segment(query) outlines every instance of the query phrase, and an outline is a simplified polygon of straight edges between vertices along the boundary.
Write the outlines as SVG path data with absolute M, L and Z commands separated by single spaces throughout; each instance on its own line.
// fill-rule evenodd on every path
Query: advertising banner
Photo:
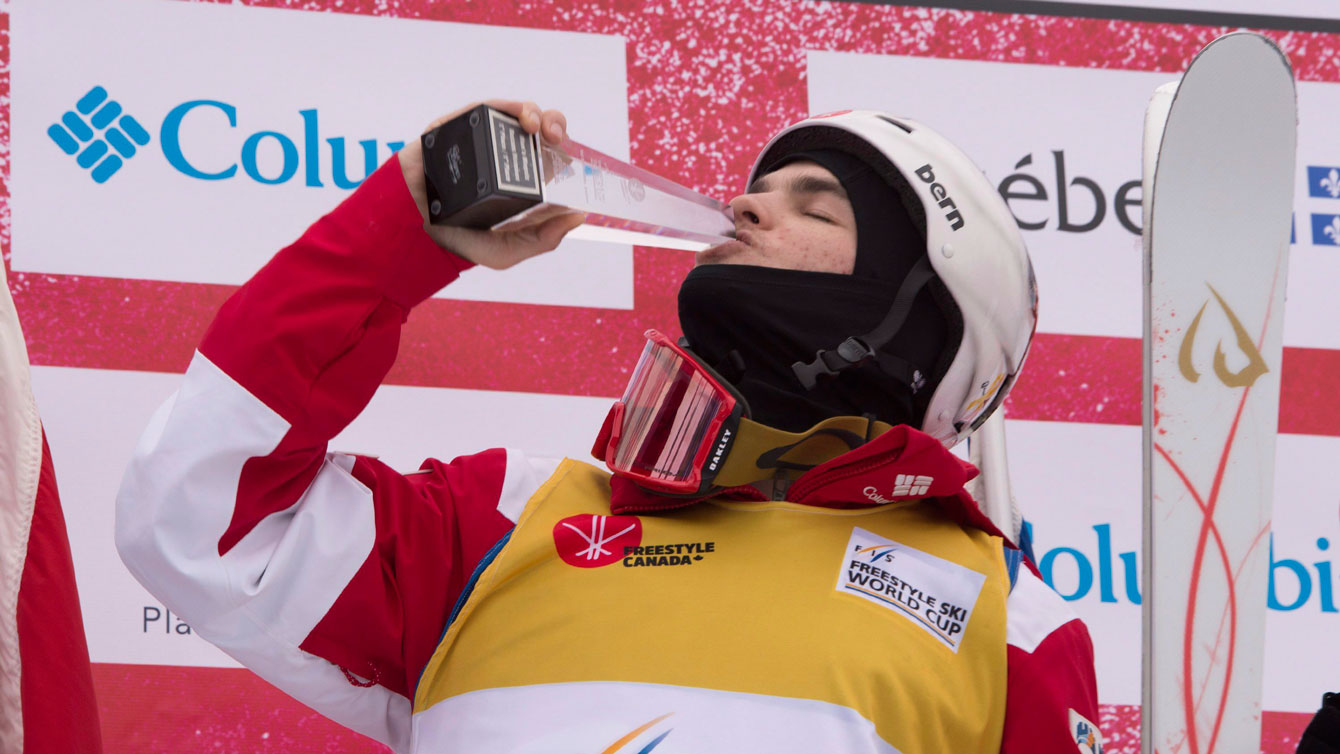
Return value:
M 1028 243 L 1038 279 L 1040 323 L 1029 362 L 1006 406 L 1013 490 L 1031 526 L 1041 574 L 1083 617 L 1094 640 L 1107 752 L 1138 751 L 1140 689 L 1140 138 L 1145 104 L 1155 87 L 1172 80 L 1221 27 L 842 2 L 777 3 L 733 0 L 473 3 L 462 0 L 270 0 L 242 5 L 170 0 L 10 1 L 0 19 L 9 29 L 0 46 L 0 127 L 7 150 L 0 165 L 0 241 L 33 364 L 33 384 L 58 469 L 108 751 L 381 751 L 380 747 L 317 716 L 239 667 L 140 587 L 115 554 L 113 500 L 127 461 L 152 413 L 174 390 L 214 312 L 241 283 L 436 118 L 485 97 L 526 99 L 566 112 L 572 138 L 722 200 L 739 194 L 754 156 L 772 133 L 810 113 L 873 107 L 929 125 L 962 146 L 1005 197 Z M 585 459 L 611 401 L 624 387 L 649 326 L 677 335 L 675 290 L 693 263 L 688 252 L 572 241 L 551 254 L 503 272 L 473 269 L 413 312 L 402 337 L 397 365 L 364 414 L 332 442 L 331 449 L 378 456 L 399 470 L 496 446 Z M 1272 31 L 1299 77 L 1299 148 L 1270 562 L 1262 750 L 1289 753 L 1323 692 L 1340 689 L 1340 604 L 1340 481 L 1327 472 L 1340 455 L 1340 335 L 1333 281 L 1340 279 L 1340 54 L 1340 34 Z M 1262 9 L 1259 3 L 1181 3 L 1188 9 L 1340 19 L 1330 4 L 1296 0 Z

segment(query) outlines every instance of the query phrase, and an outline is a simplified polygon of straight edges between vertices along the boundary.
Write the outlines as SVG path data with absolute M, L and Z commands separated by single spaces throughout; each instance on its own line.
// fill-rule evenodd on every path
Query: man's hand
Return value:
M 427 196 L 423 165 L 422 148 L 419 139 L 413 139 L 398 154 L 405 181 L 425 222 L 425 230 L 440 246 L 471 262 L 494 269 L 504 269 L 539 254 L 553 250 L 566 234 L 581 224 L 585 217 L 584 213 L 560 208 L 547 208 L 527 216 L 525 220 L 501 230 L 481 230 L 427 224 Z M 557 110 L 541 111 L 535 103 L 504 100 L 489 100 L 484 103 L 517 118 L 527 133 L 539 132 L 545 142 L 556 145 L 562 141 L 566 132 L 566 118 Z M 476 106 L 472 104 L 436 120 L 425 129 L 425 133 Z

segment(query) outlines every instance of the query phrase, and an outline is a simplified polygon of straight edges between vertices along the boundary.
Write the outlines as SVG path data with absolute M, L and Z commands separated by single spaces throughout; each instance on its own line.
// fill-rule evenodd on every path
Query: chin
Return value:
M 747 255 L 741 253 L 748 251 L 748 247 L 735 239 L 700 251 L 695 256 L 695 266 L 711 264 L 734 264 L 743 263 L 739 260 Z
M 710 248 L 697 252 L 694 259 L 694 267 L 698 266 L 727 263 L 727 256 L 721 247 L 710 247 Z

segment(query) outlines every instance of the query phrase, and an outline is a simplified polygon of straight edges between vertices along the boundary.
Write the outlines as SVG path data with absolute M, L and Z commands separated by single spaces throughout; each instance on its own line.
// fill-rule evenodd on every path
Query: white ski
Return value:
M 968 487 L 969 491 L 981 506 L 983 511 L 996 527 L 1015 543 L 1020 544 L 1023 520 L 1023 516 L 1013 496 L 1009 475 L 1004 416 L 1005 411 L 1002 405 L 969 437 L 969 461 L 979 468 L 980 474 Z
M 1256 34 L 1234 33 L 1215 40 L 1196 56 L 1180 83 L 1159 89 L 1151 102 L 1146 120 L 1144 174 L 1145 203 L 1144 458 L 1144 641 L 1142 751 L 1187 754 L 1259 752 L 1269 534 L 1282 348 L 1282 329 L 1294 179 L 1297 114 L 1294 83 L 1287 57 L 1269 40 Z

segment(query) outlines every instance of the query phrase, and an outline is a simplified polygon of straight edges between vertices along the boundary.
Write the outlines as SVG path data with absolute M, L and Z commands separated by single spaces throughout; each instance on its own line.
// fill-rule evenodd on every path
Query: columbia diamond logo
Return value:
M 109 99 L 107 91 L 101 86 L 95 86 L 76 102 L 75 110 L 65 112 L 59 122 L 51 125 L 46 133 L 66 154 L 76 156 L 76 162 L 81 168 L 90 169 L 93 180 L 100 184 L 105 182 L 123 166 L 125 160 L 135 156 L 137 149 L 135 145 L 146 146 L 150 139 L 149 134 L 138 121 L 128 114 L 124 114 L 120 103 Z
M 920 475 L 905 475 L 899 474 L 896 478 L 892 496 L 896 497 L 925 495 L 934 481 L 932 477 Z

